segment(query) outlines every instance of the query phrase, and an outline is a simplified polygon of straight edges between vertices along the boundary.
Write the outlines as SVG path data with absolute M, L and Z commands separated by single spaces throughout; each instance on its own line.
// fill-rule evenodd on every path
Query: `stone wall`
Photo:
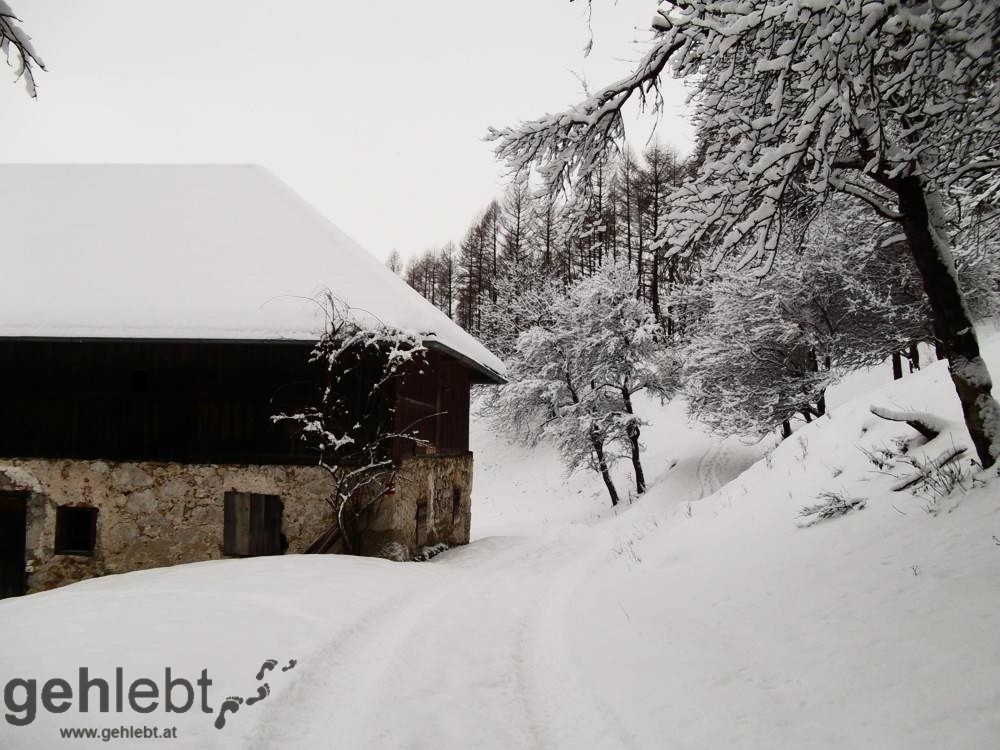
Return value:
M 383 500 L 374 519 L 369 524 L 363 540 L 363 554 L 407 560 L 423 548 L 441 544 L 455 546 L 468 543 L 470 534 L 473 457 L 471 453 L 457 456 L 428 455 L 407 458 L 402 461 L 396 479 L 396 493 Z M 420 503 L 426 503 L 426 526 L 418 542 L 417 523 L 417 508 Z
M 26 550 L 29 592 L 39 591 L 84 578 L 222 557 L 224 494 L 229 490 L 280 495 L 284 504 L 283 527 L 291 552 L 301 551 L 329 524 L 330 512 L 325 500 L 330 490 L 329 476 L 319 467 L 191 465 L 172 463 L 115 463 L 96 461 L 48 460 L 0 460 L 0 489 L 29 490 Z M 96 546 L 92 556 L 54 555 L 56 506 L 91 506 L 98 509 Z
M 288 553 L 301 552 L 331 524 L 331 512 L 326 500 L 331 490 L 331 479 L 320 467 L 204 465 L 168 463 L 17 459 L 0 459 L 0 489 L 29 491 L 26 545 L 28 592 L 36 592 L 90 577 L 223 557 L 224 497 L 227 490 L 280 495 L 283 503 L 282 531 L 288 540 Z M 461 456 L 424 456 L 404 459 L 397 477 L 396 492 L 383 500 L 364 539 L 362 553 L 407 560 L 425 546 L 443 543 L 452 546 L 469 542 L 472 454 Z M 54 555 L 56 507 L 80 505 L 98 508 L 96 545 L 93 556 Z M 418 540 L 416 524 L 418 503 L 427 502 L 426 527 Z

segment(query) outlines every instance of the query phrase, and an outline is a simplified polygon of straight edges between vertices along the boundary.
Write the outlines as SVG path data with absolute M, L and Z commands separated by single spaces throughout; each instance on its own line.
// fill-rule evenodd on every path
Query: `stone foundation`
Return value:
M 28 491 L 26 545 L 27 592 L 41 591 L 94 576 L 223 558 L 224 494 L 229 491 L 280 495 L 283 504 L 282 531 L 288 542 L 288 553 L 301 552 L 331 524 L 331 511 L 326 501 L 333 485 L 327 473 L 319 467 L 301 466 L 194 465 L 170 463 L 16 459 L 0 459 L 0 490 Z M 469 542 L 472 454 L 459 456 L 422 456 L 404 460 L 397 475 L 396 492 L 383 500 L 363 540 L 362 553 L 407 560 L 426 546 L 443 543 L 453 546 Z M 98 509 L 96 546 L 91 556 L 54 554 L 57 506 L 90 506 Z M 417 511 L 419 503 L 426 502 L 426 523 L 418 538 Z
M 469 453 L 461 456 L 419 456 L 403 459 L 396 481 L 396 493 L 383 499 L 375 517 L 368 526 L 363 539 L 362 554 L 399 559 L 408 559 L 423 548 L 443 543 L 450 547 L 468 543 L 470 535 L 473 456 Z M 417 510 L 420 503 L 426 503 L 426 525 L 418 539 Z

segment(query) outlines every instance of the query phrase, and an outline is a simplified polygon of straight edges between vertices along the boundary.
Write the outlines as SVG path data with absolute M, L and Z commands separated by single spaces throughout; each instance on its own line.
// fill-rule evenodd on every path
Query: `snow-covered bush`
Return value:
M 345 302 L 327 294 L 325 305 L 328 321 L 327 329 L 312 352 L 311 362 L 322 369 L 323 385 L 316 404 L 292 413 L 282 413 L 273 417 L 275 422 L 286 421 L 298 426 L 300 438 L 317 453 L 318 464 L 332 476 L 334 488 L 328 501 L 333 513 L 333 524 L 309 549 L 322 552 L 340 542 L 348 553 L 357 551 L 360 534 L 359 524 L 366 510 L 388 496 L 397 470 L 390 456 L 392 442 L 399 440 L 420 441 L 408 428 L 398 432 L 394 427 L 393 382 L 402 377 L 404 365 L 412 360 L 421 360 L 425 351 L 420 337 L 413 333 L 357 316 Z
M 867 505 L 867 499 L 847 496 L 843 493 L 824 491 L 816 498 L 822 502 L 801 508 L 799 515 L 804 519 L 798 526 L 805 528 L 821 522 L 842 516 L 856 510 L 864 509 Z
M 925 500 L 924 509 L 933 516 L 942 511 L 942 502 L 956 492 L 966 492 L 976 485 L 976 475 L 982 468 L 974 459 L 962 458 L 965 449 L 953 448 L 936 458 L 903 457 L 903 462 L 915 469 L 916 473 L 901 481 L 906 481 L 912 494 Z

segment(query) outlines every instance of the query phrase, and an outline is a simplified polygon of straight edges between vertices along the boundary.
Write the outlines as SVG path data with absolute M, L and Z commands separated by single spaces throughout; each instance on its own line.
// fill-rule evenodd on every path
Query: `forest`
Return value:
M 896 378 L 921 367 L 919 343 L 935 343 L 931 315 L 918 273 L 893 222 L 861 202 L 835 195 L 789 231 L 765 273 L 758 267 L 740 269 L 733 260 L 714 265 L 708 252 L 671 253 L 661 239 L 670 225 L 676 191 L 694 179 L 704 158 L 704 147 L 684 158 L 672 147 L 653 142 L 640 154 L 625 146 L 572 190 L 555 194 L 517 179 L 473 218 L 460 244 L 426 249 L 404 263 L 397 252 L 386 263 L 421 294 L 508 361 L 513 384 L 483 399 L 484 412 L 529 441 L 549 434 L 564 450 L 568 468 L 589 465 L 602 473 L 619 456 L 633 462 L 637 493 L 644 490 L 638 444 L 642 421 L 630 397 L 641 390 L 665 398 L 682 392 L 692 415 L 724 434 L 759 435 L 776 429 L 784 436 L 825 413 L 824 391 L 846 372 L 892 358 Z M 1000 254 L 997 213 L 987 204 L 963 212 L 959 204 L 952 219 L 956 269 L 973 316 L 980 320 L 1000 313 Z M 574 405 L 569 387 L 551 398 L 553 381 L 562 383 L 569 362 L 582 404 Z M 590 389 L 598 365 L 616 370 L 612 387 Z M 557 377 L 537 377 L 548 364 L 561 371 Z M 581 412 L 594 413 L 593 430 L 589 419 L 580 421 Z M 554 408 L 564 416 L 556 422 L 548 417 Z M 576 356 L 559 356 L 575 347 Z
M 998 27 L 997 11 L 988 3 L 818 3 L 734 4 L 700 1 L 661 4 L 652 24 L 653 40 L 632 73 L 563 112 L 488 131 L 497 156 L 510 168 L 510 185 L 475 217 L 459 244 L 426 250 L 402 266 L 398 253 L 387 260 L 417 291 L 508 360 L 512 383 L 484 400 L 484 412 L 529 441 L 554 436 L 570 469 L 586 463 L 603 475 L 613 503 L 619 502 L 606 469 L 620 455 L 632 459 L 636 492 L 642 493 L 640 427 L 631 396 L 644 390 L 662 398 L 686 395 L 690 414 L 724 434 L 792 433 L 796 424 L 825 416 L 825 390 L 845 373 L 892 357 L 896 376 L 920 367 L 921 342 L 946 361 L 981 467 L 990 467 L 1000 452 L 1000 413 L 975 332 L 975 322 L 996 315 L 1000 289 L 997 212 L 1000 99 L 990 30 Z M 696 140 L 690 155 L 653 140 L 638 154 L 626 136 L 624 105 L 634 99 L 646 110 L 662 111 L 660 80 L 668 75 L 688 82 Z

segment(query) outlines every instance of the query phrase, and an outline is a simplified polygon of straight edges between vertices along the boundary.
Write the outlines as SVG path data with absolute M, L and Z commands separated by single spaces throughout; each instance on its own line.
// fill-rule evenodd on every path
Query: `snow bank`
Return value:
M 1000 481 L 974 484 L 946 498 L 892 491 L 899 477 L 914 470 L 908 460 L 877 467 L 871 459 L 904 453 L 915 462 L 929 462 L 953 446 L 970 445 L 945 363 L 939 362 L 894 384 L 886 369 L 882 386 L 836 404 L 831 416 L 809 424 L 719 492 L 695 504 L 678 506 L 664 490 L 643 507 L 644 529 L 619 517 L 609 528 L 620 553 L 590 579 L 569 610 L 568 620 L 588 624 L 570 630 L 574 653 L 599 699 L 642 747 L 662 746 L 748 748 L 992 748 L 1000 734 L 1000 686 L 995 677 L 1000 658 L 997 613 L 1000 609 Z M 946 431 L 929 443 L 904 423 L 884 422 L 867 411 L 871 401 L 933 411 Z M 796 528 L 798 513 L 824 492 L 868 500 L 865 509 L 806 528 Z M 1000 369 L 1000 338 L 993 334 L 984 349 L 993 368 Z

